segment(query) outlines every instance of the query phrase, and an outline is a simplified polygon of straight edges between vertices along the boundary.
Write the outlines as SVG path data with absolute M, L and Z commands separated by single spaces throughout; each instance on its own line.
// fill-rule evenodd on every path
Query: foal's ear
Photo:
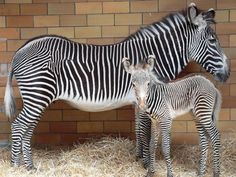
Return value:
M 132 73 L 133 69 L 133 66 L 131 66 L 130 61 L 127 57 L 124 57 L 122 60 L 122 64 L 124 68 L 127 73 Z
M 146 69 L 149 69 L 147 70 L 152 71 L 154 67 L 154 63 L 156 58 L 155 57 L 154 55 L 149 55 L 148 57 Z

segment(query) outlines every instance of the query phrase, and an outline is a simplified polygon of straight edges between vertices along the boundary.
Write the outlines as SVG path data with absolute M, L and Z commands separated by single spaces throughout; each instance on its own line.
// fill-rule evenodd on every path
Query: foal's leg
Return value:
M 220 155 L 219 153 L 221 144 L 220 146 L 220 136 L 219 131 L 218 131 L 214 122 L 212 122 L 208 125 L 204 125 L 204 127 L 208 133 L 212 143 L 213 151 L 213 176 L 215 177 L 219 177 L 220 175 Z
M 149 166 L 150 162 L 149 146 L 151 134 L 151 121 L 147 114 L 147 113 L 144 112 L 140 110 L 139 113 L 139 124 L 135 127 L 139 130 L 136 130 L 136 134 L 138 134 L 138 147 L 141 148 L 137 150 L 140 152 L 142 152 L 142 158 L 144 167 L 147 168 Z
M 199 133 L 200 145 L 201 154 L 200 156 L 199 165 L 198 176 L 203 176 L 205 173 L 206 169 L 207 155 L 209 144 L 208 145 L 207 133 L 203 127 L 199 122 L 196 122 L 196 127 Z
M 153 176 L 153 175 L 155 171 L 154 167 L 155 159 L 155 154 L 157 147 L 158 140 L 160 132 L 160 128 L 157 120 L 152 118 L 151 119 L 151 136 L 149 148 L 150 158 L 150 164 L 148 169 L 148 173 L 147 176 L 149 177 Z
M 142 140 L 140 134 L 140 111 L 137 105 L 135 105 L 135 126 L 136 142 L 136 160 L 139 160 L 141 158 L 142 160 L 143 156 L 143 151 Z
M 170 138 L 171 122 L 172 124 L 171 118 L 165 118 L 162 122 L 162 119 L 160 123 L 162 135 L 162 149 L 164 157 L 166 162 L 167 168 L 167 177 L 173 177 L 172 166 L 170 154 Z

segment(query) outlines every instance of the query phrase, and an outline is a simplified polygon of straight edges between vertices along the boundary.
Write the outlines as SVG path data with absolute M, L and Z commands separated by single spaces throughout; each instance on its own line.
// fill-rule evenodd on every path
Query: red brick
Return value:
M 235 0 L 217 0 L 217 8 L 220 9 L 235 9 L 236 8 L 236 4 Z
M 35 16 L 34 19 L 34 26 L 37 27 L 52 27 L 59 26 L 59 16 Z
M 129 2 L 122 2 L 118 1 L 120 2 L 103 2 L 103 13 L 125 13 L 129 12 Z
M 38 125 L 36 127 L 34 131 L 36 133 L 49 133 L 49 123 L 48 122 L 44 122 L 40 121 Z
M 23 47 L 23 43 L 24 45 L 26 41 L 24 40 L 8 40 L 7 45 L 7 51 L 17 51 L 22 45 Z
M 22 4 L 20 5 L 21 11 L 21 15 L 46 15 L 47 13 L 47 4 Z
M 86 26 L 87 24 L 87 20 L 86 15 L 60 15 L 60 25 L 63 26 Z
M 89 112 L 82 111 L 78 110 L 63 110 L 63 121 L 82 121 L 89 120 L 90 115 Z
M 130 120 L 128 121 L 132 120 L 135 120 L 135 115 L 134 110 L 130 109 L 125 109 L 123 110 L 117 110 L 117 119 L 120 120 Z
M 60 134 L 35 134 L 33 137 L 33 144 L 44 144 L 48 145 L 49 144 L 56 145 L 60 144 L 61 140 L 61 138 Z
M 166 16 L 168 16 L 166 15 L 170 13 L 167 12 L 162 12 L 158 13 L 143 13 L 143 24 L 149 24 L 160 21 Z
M 215 0 L 193 0 L 195 1 L 194 2 L 198 8 L 203 10 L 207 10 L 211 8 L 217 9 L 216 8 L 216 4 Z M 192 0 L 187 0 L 187 5 L 188 5 L 192 2 L 193 2 Z
M 198 133 L 172 133 L 171 136 L 172 144 L 198 144 L 199 142 L 199 137 Z
M 64 14 L 74 14 L 74 3 L 49 3 L 48 6 L 48 14 L 52 15 L 57 14 L 59 15 Z
M 20 33 L 19 29 L 15 28 L 0 28 L 0 38 L 9 39 L 19 39 Z
M 19 4 L 0 4 L 0 15 L 2 16 L 15 15 L 19 15 L 19 10 L 20 12 L 19 8 Z
M 86 2 L 82 2 L 80 3 L 76 3 L 76 14 L 87 14 L 102 13 L 102 3 L 100 2 L 92 2 L 88 3 Z
M 226 121 L 220 121 L 219 120 L 218 125 L 220 132 L 230 132 L 235 131 L 236 127 L 236 121 L 234 120 L 230 121 L 228 120 Z
M 131 132 L 131 122 L 129 121 L 105 121 L 104 124 L 104 132 L 107 133 L 126 133 Z
M 90 115 L 90 120 L 95 120 L 99 121 L 104 120 L 115 120 L 117 119 L 117 115 L 116 110 L 109 110 L 111 111 L 96 112 L 91 112 Z
M 49 110 L 47 109 L 44 113 L 42 117 L 41 118 L 42 121 L 62 121 L 62 110 Z
M 3 63 L 10 63 L 12 60 L 12 58 L 14 54 L 14 52 L 0 52 L 0 64 Z
M 147 0 L 145 1 L 131 1 L 131 12 L 156 12 L 158 10 L 157 1 L 155 0 L 156 1 L 151 0 Z
M 50 122 L 50 132 L 53 133 L 73 133 L 77 132 L 77 129 L 76 122 Z
M 34 24 L 33 20 L 33 16 L 8 16 L 6 20 L 7 22 L 7 27 L 33 27 Z
M 160 12 L 163 11 L 178 11 L 184 9 L 186 6 L 186 0 L 180 0 L 176 1 L 170 0 L 159 0 L 159 8 Z
M 101 132 L 99 133 L 103 132 L 103 122 L 100 122 L 96 121 L 98 122 L 93 121 L 93 122 L 91 121 L 89 122 L 78 122 L 77 125 L 77 132 L 80 133 L 97 133 Z
M 10 133 L 11 131 L 11 126 L 10 122 L 1 122 L 0 125 L 0 133 Z
M 232 23 L 217 23 L 216 26 L 216 33 L 219 34 L 235 34 L 236 32 L 236 23 L 234 22 L 230 22 Z

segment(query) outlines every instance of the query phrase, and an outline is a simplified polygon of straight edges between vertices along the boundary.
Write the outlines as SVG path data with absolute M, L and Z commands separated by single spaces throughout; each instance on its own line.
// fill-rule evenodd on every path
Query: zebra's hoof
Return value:
M 154 172 L 150 171 L 148 171 L 145 177 L 153 177 L 154 176 Z

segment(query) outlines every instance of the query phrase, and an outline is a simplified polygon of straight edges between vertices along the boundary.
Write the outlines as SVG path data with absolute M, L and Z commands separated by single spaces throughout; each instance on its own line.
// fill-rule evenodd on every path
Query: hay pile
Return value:
M 0 176 L 7 177 L 83 177 L 142 177 L 146 174 L 146 170 L 142 167 L 141 163 L 135 161 L 135 143 L 127 139 L 106 137 L 99 140 L 77 145 L 71 149 L 67 148 L 62 150 L 53 148 L 49 149 L 33 149 L 33 156 L 35 165 L 37 168 L 37 172 L 30 172 L 21 167 L 16 167 L 14 168 L 10 166 L 10 149 L 0 149 Z M 197 164 L 199 156 L 199 151 L 198 146 L 186 145 L 174 146 L 172 148 L 174 175 L 180 177 L 189 177 L 196 176 Z M 221 168 L 223 177 L 236 177 L 236 135 L 234 134 L 226 139 L 222 138 L 222 161 Z M 156 176 L 161 177 L 166 177 L 166 166 L 159 148 L 157 153 L 156 168 Z M 209 158 L 208 167 L 208 173 L 206 176 L 211 176 L 211 163 Z

